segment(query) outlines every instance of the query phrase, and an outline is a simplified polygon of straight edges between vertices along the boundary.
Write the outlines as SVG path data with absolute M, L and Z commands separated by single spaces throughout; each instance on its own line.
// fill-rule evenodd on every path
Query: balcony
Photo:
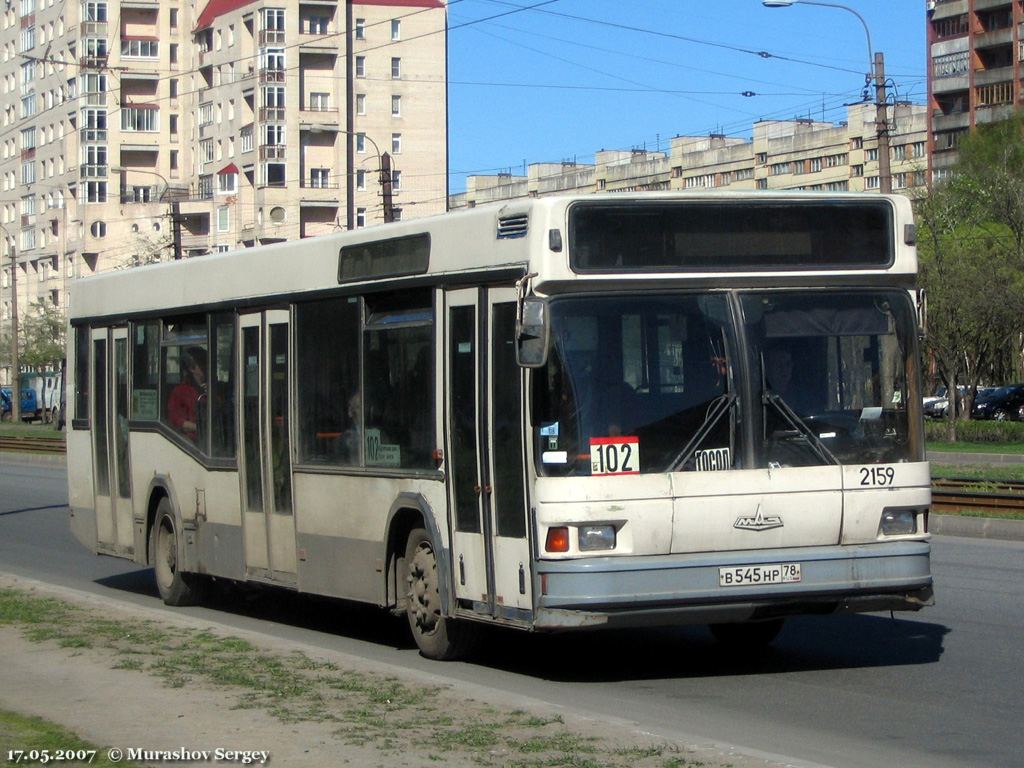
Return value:
M 974 41 L 975 49 L 982 49 L 1011 44 L 1013 35 L 1012 27 L 1007 27 L 975 36 Z
M 975 71 L 975 85 L 980 86 L 989 85 L 1002 82 L 1012 83 L 1014 76 L 1014 68 L 1011 66 Z
M 260 160 L 285 160 L 287 147 L 279 144 L 265 144 L 259 146 L 259 152 Z
M 261 30 L 258 35 L 259 46 L 276 45 L 283 45 L 285 42 L 285 32 L 282 30 Z
M 281 68 L 261 68 L 259 71 L 259 81 L 261 84 L 272 83 L 285 83 L 285 69 Z
M 932 124 L 932 130 L 936 132 L 967 128 L 970 124 L 970 113 L 966 112 L 953 113 L 944 115 L 940 112 L 933 113 Z
M 91 164 L 83 163 L 79 168 L 80 174 L 80 178 L 86 179 L 95 178 L 107 178 L 109 166 L 105 164 Z
M 106 55 L 100 56 L 87 55 L 79 57 L 79 63 L 82 68 L 89 69 L 96 69 L 105 68 L 107 65 L 108 56 Z
M 262 122 L 284 122 L 286 118 L 285 115 L 286 111 L 284 107 L 261 107 L 259 110 L 259 120 Z
M 107 21 L 82 21 L 79 26 L 80 37 L 94 37 L 107 38 Z

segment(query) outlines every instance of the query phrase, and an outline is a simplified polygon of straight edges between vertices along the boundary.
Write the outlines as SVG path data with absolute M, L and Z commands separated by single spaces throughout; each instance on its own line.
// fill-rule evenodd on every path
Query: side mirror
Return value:
M 519 316 L 516 326 L 516 359 L 519 366 L 530 368 L 538 368 L 545 365 L 547 358 L 550 334 L 547 301 L 534 297 L 526 297 L 521 300 Z

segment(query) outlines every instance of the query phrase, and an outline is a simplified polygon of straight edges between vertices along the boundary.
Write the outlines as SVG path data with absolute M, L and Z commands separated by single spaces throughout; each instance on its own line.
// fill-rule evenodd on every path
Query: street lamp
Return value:
M 864 83 L 869 84 L 873 78 L 875 82 L 876 116 L 876 133 L 878 145 L 879 179 L 881 193 L 888 193 L 892 190 L 891 185 L 886 94 L 885 90 L 884 57 L 882 52 L 874 52 L 869 29 L 864 17 L 853 8 L 842 4 L 815 0 L 762 0 L 762 5 L 769 8 L 790 7 L 796 4 L 835 8 L 847 11 L 855 16 L 860 21 L 866 35 L 868 54 L 868 69 Z
M 182 258 L 181 228 L 180 203 L 176 197 L 169 200 L 173 239 L 173 257 L 176 261 Z M 170 183 L 163 175 L 158 172 L 146 169 L 132 168 L 127 168 L 119 166 L 112 166 L 110 170 L 123 174 L 129 172 L 156 176 L 163 181 L 164 187 L 158 198 L 158 202 L 162 202 L 170 189 Z M 122 190 L 122 203 L 123 201 L 123 188 Z

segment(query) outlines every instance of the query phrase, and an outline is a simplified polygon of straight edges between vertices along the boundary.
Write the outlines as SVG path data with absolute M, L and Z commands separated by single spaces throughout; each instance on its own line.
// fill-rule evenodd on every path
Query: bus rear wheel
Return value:
M 784 619 L 778 618 L 770 620 L 752 622 L 711 624 L 710 629 L 717 642 L 732 649 L 741 649 L 756 650 L 770 645 L 777 637 L 784 625 Z
M 178 567 L 178 553 L 180 548 L 179 533 L 172 507 L 166 496 L 159 502 L 154 523 L 150 533 L 150 560 L 154 567 L 155 579 L 160 596 L 165 604 L 175 606 L 193 605 L 201 600 L 201 593 L 199 577 L 182 572 Z
M 407 617 L 413 637 L 422 655 L 435 660 L 452 660 L 463 656 L 468 650 L 471 643 L 472 628 L 442 614 L 438 565 L 433 542 L 425 529 L 417 528 L 410 533 L 407 541 L 405 563 L 408 588 L 406 606 Z

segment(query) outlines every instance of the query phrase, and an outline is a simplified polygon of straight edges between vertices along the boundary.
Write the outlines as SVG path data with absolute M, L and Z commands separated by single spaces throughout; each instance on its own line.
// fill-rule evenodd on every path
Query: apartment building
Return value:
M 874 104 L 858 104 L 847 107 L 847 119 L 839 124 L 809 120 L 760 121 L 753 125 L 751 140 L 721 136 L 679 136 L 672 138 L 669 152 L 636 150 L 621 152 L 603 150 L 595 154 L 595 163 L 531 164 L 524 175 L 471 176 L 467 180 L 467 192 L 452 196 L 450 208 L 469 207 L 487 202 L 567 192 L 690 190 L 730 189 L 739 190 L 876 191 L 880 189 L 877 130 Z M 913 196 L 924 189 L 927 179 L 927 108 L 918 105 L 898 104 L 888 110 L 892 191 Z
M 928 140 L 933 179 L 945 177 L 956 159 L 956 148 L 961 137 L 975 125 L 1005 119 L 1024 103 L 1021 79 L 1024 56 L 1024 4 L 1021 0 L 927 0 L 927 36 L 929 63 L 928 84 L 930 123 Z
M 3 187 L 0 224 L 16 249 L 19 316 L 39 301 L 64 308 L 70 279 L 180 255 L 194 256 L 371 225 L 385 220 L 384 187 L 390 188 L 390 218 L 417 217 L 445 211 L 447 189 L 446 8 L 443 0 L 184 0 L 10 0 L 0 14 L 0 177 Z M 11 258 L 5 245 L 0 283 L 0 328 L 11 320 Z M 386 181 L 380 170 L 390 160 Z

